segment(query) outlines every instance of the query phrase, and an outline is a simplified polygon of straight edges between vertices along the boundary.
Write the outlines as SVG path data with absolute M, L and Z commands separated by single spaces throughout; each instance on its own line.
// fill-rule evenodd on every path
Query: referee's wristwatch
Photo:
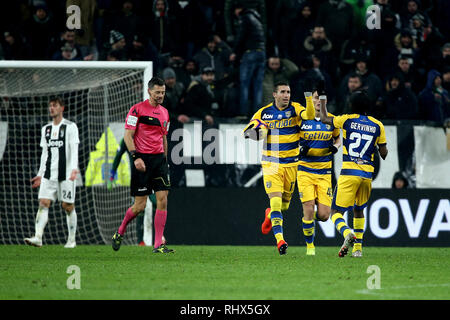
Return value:
M 133 160 L 134 161 L 139 158 L 141 158 L 136 154 L 136 150 L 131 150 L 130 153 Z

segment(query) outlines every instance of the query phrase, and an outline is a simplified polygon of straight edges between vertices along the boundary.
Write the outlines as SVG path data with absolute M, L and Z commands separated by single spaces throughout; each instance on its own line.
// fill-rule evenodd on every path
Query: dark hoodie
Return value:
M 400 179 L 404 181 L 404 189 L 408 188 L 409 182 L 408 184 L 408 180 L 405 177 L 402 172 L 398 171 L 400 172 L 396 172 L 394 175 L 392 183 L 392 188 L 395 188 L 395 181 Z
M 164 0 L 165 4 L 165 10 L 161 13 L 156 10 L 156 6 L 157 0 L 154 0 L 153 5 L 153 15 L 151 19 L 151 25 L 150 29 L 152 42 L 155 46 L 159 53 L 169 53 L 175 51 L 177 48 L 177 43 L 178 43 L 176 22 L 174 18 L 170 14 L 168 6 L 168 1 Z
M 396 120 L 413 120 L 417 119 L 418 113 L 418 102 L 416 97 L 413 92 L 409 89 L 405 87 L 403 76 L 400 74 L 394 74 L 388 78 L 386 86 L 389 90 L 386 94 L 385 100 L 386 114 L 386 118 Z M 399 86 L 395 89 L 391 89 L 390 83 L 393 78 L 399 79 Z
M 422 120 L 428 120 L 437 122 L 441 124 L 443 123 L 444 119 L 450 117 L 450 102 L 449 95 L 448 91 L 440 87 L 436 87 L 434 84 L 435 79 L 439 76 L 442 76 L 439 72 L 433 69 L 428 72 L 427 81 L 426 87 L 420 92 L 419 97 L 420 112 Z

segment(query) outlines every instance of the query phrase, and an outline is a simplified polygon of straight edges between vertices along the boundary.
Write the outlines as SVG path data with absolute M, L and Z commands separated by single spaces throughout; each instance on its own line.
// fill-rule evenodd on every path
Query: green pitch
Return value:
M 177 251 L 173 254 L 153 254 L 149 247 L 124 246 L 116 253 L 108 246 L 79 246 L 74 249 L 64 249 L 62 245 L 54 245 L 37 248 L 20 245 L 2 245 L 0 249 L 0 299 L 103 299 L 212 300 L 217 299 L 232 300 L 337 299 L 450 299 L 450 248 L 385 248 L 365 247 L 363 258 L 337 258 L 338 247 L 317 247 L 315 257 L 306 257 L 304 247 L 289 247 L 287 256 L 279 256 L 275 247 L 199 246 L 169 246 Z M 73 273 L 66 273 L 71 264 L 79 267 L 80 289 L 68 289 L 67 284 L 77 285 Z M 377 275 L 369 268 L 372 264 L 379 268 L 380 289 L 368 289 L 367 283 L 376 285 L 374 279 L 369 277 Z

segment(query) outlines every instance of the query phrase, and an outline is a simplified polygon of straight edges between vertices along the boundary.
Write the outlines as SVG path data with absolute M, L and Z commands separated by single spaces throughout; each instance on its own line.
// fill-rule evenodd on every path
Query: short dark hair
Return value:
M 348 78 L 348 79 L 353 78 L 358 78 L 360 81 L 362 85 L 363 80 L 362 82 L 362 78 L 361 75 L 360 75 L 355 72 L 354 72 L 350 74 Z
M 366 114 L 371 110 L 371 106 L 372 102 L 366 91 L 362 90 L 358 90 L 351 94 L 349 98 L 349 101 L 351 112 L 357 114 Z
M 58 103 L 60 105 L 64 107 L 65 107 L 65 103 L 63 99 L 59 96 L 53 96 L 52 98 L 51 96 L 48 102 L 50 104 L 52 102 Z
M 148 88 L 151 89 L 156 85 L 160 86 L 164 86 L 165 85 L 165 81 L 164 80 L 160 78 L 155 76 L 155 77 L 152 78 L 148 83 Z
M 275 83 L 273 90 L 273 92 L 277 92 L 278 91 L 278 87 L 281 86 L 289 86 L 289 83 L 286 81 L 279 81 Z

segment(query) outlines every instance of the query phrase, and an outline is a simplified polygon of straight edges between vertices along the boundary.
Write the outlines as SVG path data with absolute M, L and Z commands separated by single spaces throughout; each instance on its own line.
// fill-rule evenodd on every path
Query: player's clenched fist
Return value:
M 140 158 L 139 158 L 135 160 L 134 163 L 135 166 L 138 171 L 145 172 L 146 169 L 144 161 Z

